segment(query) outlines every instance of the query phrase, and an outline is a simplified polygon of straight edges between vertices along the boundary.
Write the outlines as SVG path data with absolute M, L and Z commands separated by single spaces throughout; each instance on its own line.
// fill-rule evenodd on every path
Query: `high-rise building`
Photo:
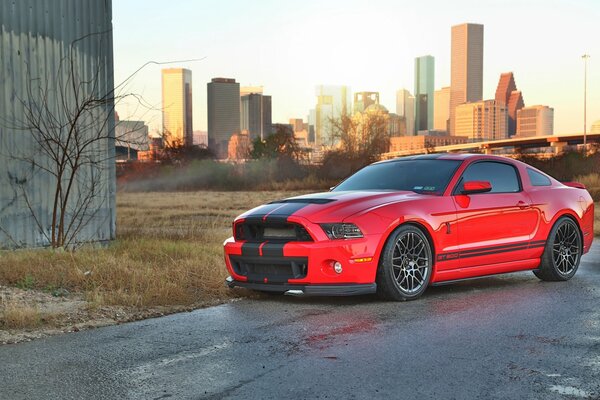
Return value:
M 516 132 L 516 122 L 517 110 L 524 108 L 524 103 L 522 93 L 518 91 L 515 83 L 514 76 L 512 72 L 502 73 L 496 90 L 495 99 L 498 103 L 504 104 L 507 106 L 508 114 L 508 135 L 513 136 Z
M 534 106 L 524 107 L 517 111 L 517 136 L 522 137 L 539 136 L 554 135 L 554 109 L 543 105 L 536 105 Z
M 504 104 L 500 104 L 494 100 L 485 100 L 476 102 L 464 103 L 458 106 L 455 111 L 455 135 L 469 137 L 470 140 L 475 141 L 499 140 L 508 138 L 507 129 L 507 109 Z
M 271 96 L 267 96 L 262 94 L 252 93 L 241 97 L 241 127 L 240 125 L 241 130 L 247 130 L 250 142 L 259 137 L 262 141 L 271 133 L 272 115 L 272 107 Z
M 406 135 L 414 135 L 415 129 L 415 98 L 411 95 L 409 91 L 405 89 L 401 89 L 396 92 L 396 114 L 404 119 Z
M 597 120 L 592 124 L 590 129 L 590 133 L 600 133 L 600 120 Z
M 317 146 L 322 146 L 329 147 L 334 146 L 337 142 L 333 126 L 331 121 L 338 119 L 343 115 L 350 113 L 350 105 L 351 99 L 350 88 L 346 86 L 331 86 L 319 85 L 316 89 L 317 103 L 315 109 L 315 141 Z
M 234 79 L 226 78 L 214 78 L 207 85 L 207 117 L 209 148 L 213 149 L 218 158 L 227 158 L 227 153 L 229 140 L 234 133 L 240 132 L 240 86 Z
M 168 146 L 193 145 L 192 97 L 192 71 L 182 68 L 169 68 L 162 70 L 162 119 L 163 133 L 165 141 Z
M 434 120 L 433 129 L 439 131 L 444 131 L 448 132 L 449 115 L 450 107 L 450 87 L 445 87 L 441 89 L 434 92 Z
M 434 57 L 430 55 L 415 58 L 415 68 L 414 72 L 415 84 L 415 89 L 414 93 L 415 101 L 415 131 L 432 129 L 434 116 L 434 73 L 435 69 L 434 64 Z
M 483 25 L 467 23 L 452 27 L 451 37 L 451 81 L 450 104 L 450 118 L 449 128 L 452 135 L 457 134 L 455 131 L 455 123 L 454 119 L 456 107 L 461 104 L 468 102 L 476 102 L 482 100 L 483 96 L 483 67 L 484 29 Z
M 354 94 L 354 98 L 353 111 L 354 113 L 359 112 L 364 112 L 370 105 L 375 104 L 379 104 L 379 92 L 358 92 Z

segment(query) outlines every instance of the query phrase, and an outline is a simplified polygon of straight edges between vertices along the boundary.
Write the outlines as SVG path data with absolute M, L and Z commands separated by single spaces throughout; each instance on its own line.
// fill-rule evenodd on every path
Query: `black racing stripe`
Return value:
M 286 242 L 267 242 L 263 245 L 262 250 L 262 256 L 265 257 L 283 257 L 283 249 Z
M 277 208 L 273 213 L 266 216 L 265 222 L 282 222 L 280 221 L 286 222 L 288 217 L 289 217 L 301 209 L 311 204 L 309 203 L 284 203 L 283 205 L 279 204 L 280 208 Z
M 546 242 L 542 240 L 543 241 L 538 241 L 519 243 L 508 245 L 495 246 L 484 248 L 480 248 L 472 250 L 467 250 L 459 252 L 442 253 L 437 256 L 437 261 L 443 261 L 476 257 L 523 250 L 534 248 L 544 247 Z
M 263 244 L 259 242 L 247 242 L 243 243 L 241 248 L 242 252 L 242 256 L 259 256 L 260 254 L 260 246 Z
M 516 243 L 505 245 L 500 245 L 480 248 L 460 251 L 460 254 L 463 255 L 474 253 L 477 253 L 485 251 L 489 251 L 502 250 L 520 246 L 528 246 L 530 242 L 524 242 L 520 243 Z
M 243 219 L 248 220 L 262 220 L 262 218 L 272 212 L 279 207 L 281 207 L 281 203 L 271 203 L 260 206 L 251 214 L 248 215 Z
M 509 252 L 523 250 L 525 250 L 529 248 L 527 244 L 520 246 L 516 246 L 512 248 L 509 248 L 497 250 L 492 250 L 484 251 L 477 253 L 464 254 L 460 253 L 459 258 L 467 258 L 483 256 Z
M 542 245 L 540 246 L 545 246 L 546 242 L 545 240 L 540 240 L 538 241 L 534 241 L 530 242 L 530 246 L 532 247 L 536 247 Z

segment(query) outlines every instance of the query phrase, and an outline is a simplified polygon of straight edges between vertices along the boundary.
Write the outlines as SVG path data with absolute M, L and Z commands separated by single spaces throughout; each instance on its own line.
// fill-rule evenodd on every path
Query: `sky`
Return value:
M 353 92 L 378 91 L 383 105 L 395 113 L 395 91 L 404 87 L 414 92 L 414 57 L 430 54 L 435 57 L 435 89 L 450 85 L 450 52 L 451 26 L 467 22 L 484 24 L 484 99 L 493 98 L 500 73 L 512 71 L 526 105 L 547 104 L 555 109 L 555 133 L 573 133 L 583 131 L 584 53 L 591 54 L 588 64 L 588 130 L 593 121 L 600 120 L 600 37 L 597 26 L 600 22 L 600 0 L 413 0 L 299 0 L 113 0 L 115 84 L 119 84 L 123 94 L 133 93 L 141 97 L 144 105 L 128 96 L 116 107 L 121 119 L 143 119 L 153 131 L 161 127 L 161 68 L 184 67 L 193 70 L 193 130 L 206 130 L 206 84 L 214 77 L 235 78 L 242 86 L 257 85 L 264 87 L 264 93 L 272 96 L 273 122 L 286 122 L 291 118 L 305 118 L 316 102 L 315 87 L 320 84 L 348 85 Z M 129 79 L 132 73 L 149 61 L 164 62 L 203 59 L 199 61 L 146 66 Z

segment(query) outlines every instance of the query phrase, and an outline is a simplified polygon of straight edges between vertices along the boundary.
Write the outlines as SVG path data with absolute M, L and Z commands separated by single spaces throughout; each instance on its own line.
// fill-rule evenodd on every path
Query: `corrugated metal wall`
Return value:
M 67 55 L 72 54 L 71 60 L 75 60 L 74 68 L 82 81 L 98 74 L 97 85 L 81 84 L 81 91 L 95 90 L 101 96 L 113 91 L 112 5 L 110 0 L 0 0 L 0 248 L 48 246 L 48 237 L 51 227 L 53 198 L 57 180 L 38 165 L 52 165 L 39 151 L 31 133 L 23 129 L 24 105 L 36 96 L 39 88 L 45 88 L 47 101 L 52 109 L 59 111 L 62 101 L 73 105 L 73 98 L 62 99 L 56 95 L 61 79 L 65 82 L 69 80 L 69 69 L 61 66 Z M 95 111 L 99 121 L 109 121 L 96 129 L 104 129 L 108 138 L 95 144 L 104 161 L 99 173 L 101 181 L 97 198 L 93 201 L 94 212 L 86 214 L 85 228 L 78 231 L 77 241 L 99 241 L 115 239 L 115 193 L 116 189 L 114 159 L 114 104 L 107 104 Z M 83 192 L 92 170 L 85 168 L 74 189 L 76 194 Z M 36 157 L 38 167 L 25 161 L 29 157 Z M 67 216 L 74 215 L 77 205 L 73 203 Z

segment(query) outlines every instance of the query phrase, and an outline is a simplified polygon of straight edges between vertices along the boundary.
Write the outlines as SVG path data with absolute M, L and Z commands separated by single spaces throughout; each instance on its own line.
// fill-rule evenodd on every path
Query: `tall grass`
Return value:
M 174 193 L 119 193 L 117 199 L 117 240 L 105 247 L 86 246 L 72 253 L 47 249 L 11 251 L 0 252 L 0 283 L 29 289 L 52 290 L 60 288 L 83 293 L 92 306 L 115 305 L 143 308 L 158 306 L 185 306 L 227 298 L 232 294 L 223 284 L 227 274 L 224 265 L 222 243 L 231 233 L 231 222 L 235 216 L 250 208 L 278 198 L 288 197 L 296 192 L 196 192 Z

